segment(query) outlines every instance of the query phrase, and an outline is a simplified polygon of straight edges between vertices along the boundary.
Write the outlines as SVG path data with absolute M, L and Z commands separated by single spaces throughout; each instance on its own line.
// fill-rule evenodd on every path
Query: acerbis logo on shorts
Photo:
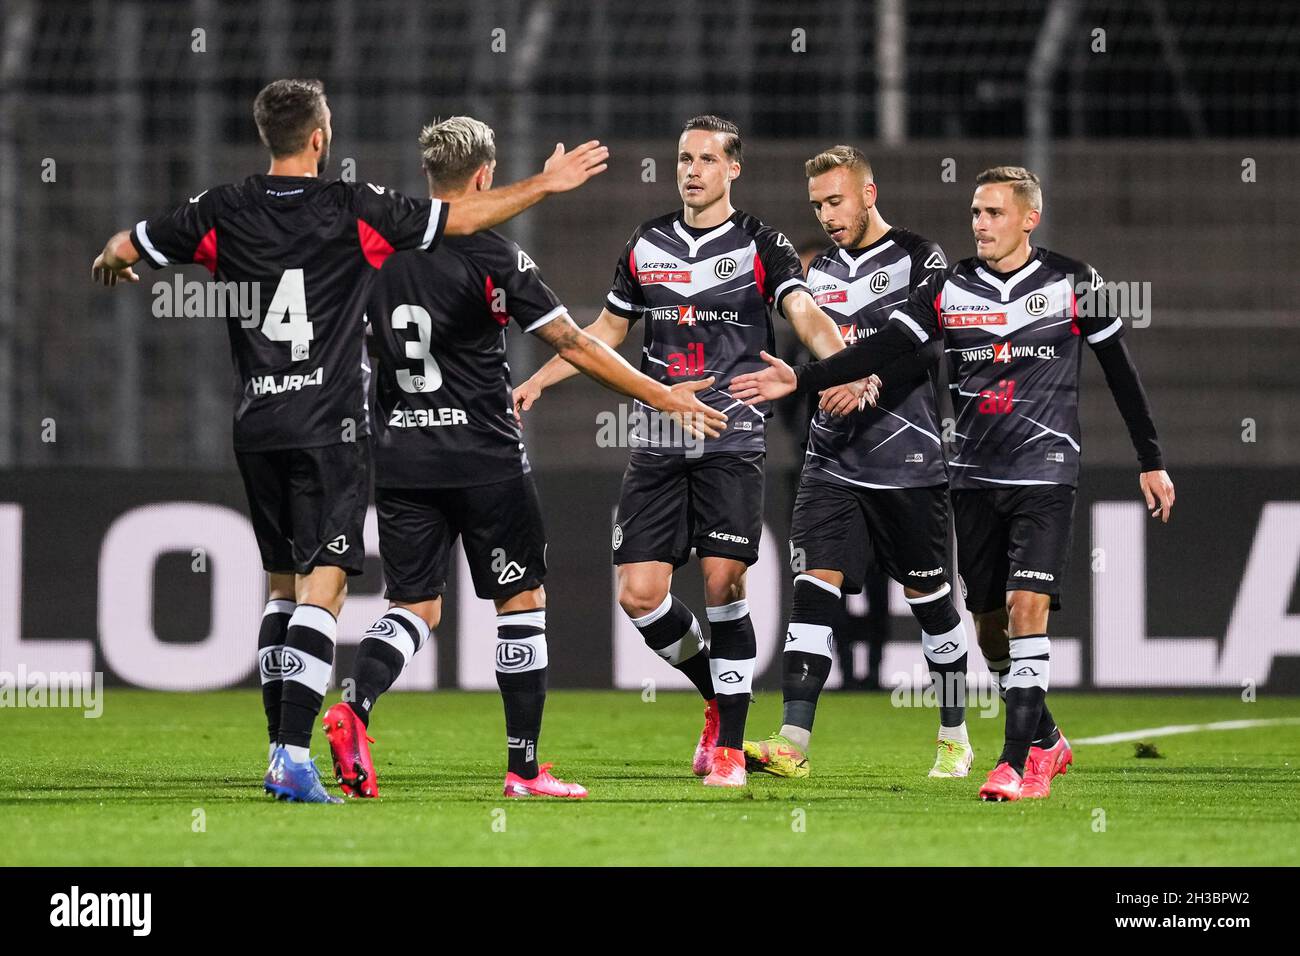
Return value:
M 391 639 L 395 637 L 397 632 L 396 625 L 389 619 L 384 617 L 377 620 L 364 632 L 366 636 L 374 636 Z
M 706 536 L 713 539 L 748 545 L 750 542 L 748 538 L 727 532 L 713 531 Z
M 516 562 L 512 560 L 502 569 L 498 575 L 497 580 L 499 584 L 508 584 L 520 580 L 524 575 L 525 569 Z
M 1050 582 L 1055 580 L 1054 576 L 1050 573 L 1036 570 L 1025 569 L 1021 569 L 1014 572 L 1013 577 L 1022 578 L 1031 578 Z
M 612 550 L 618 550 L 623 542 L 623 530 L 619 524 L 615 524 L 613 528 L 612 541 Z
M 331 552 L 337 555 L 342 555 L 347 551 L 349 546 L 344 535 L 340 535 L 326 544 L 326 549 Z
M 261 657 L 260 668 L 262 675 L 271 679 L 282 679 L 301 673 L 305 670 L 305 662 L 293 651 L 287 648 L 271 649 Z
M 927 570 L 911 570 L 906 573 L 910 576 L 919 577 L 925 577 L 938 576 L 944 574 L 944 569 L 941 567 Z
M 535 658 L 535 652 L 532 646 L 526 643 L 507 641 L 498 642 L 496 654 L 497 669 L 508 671 L 525 669 L 532 664 Z

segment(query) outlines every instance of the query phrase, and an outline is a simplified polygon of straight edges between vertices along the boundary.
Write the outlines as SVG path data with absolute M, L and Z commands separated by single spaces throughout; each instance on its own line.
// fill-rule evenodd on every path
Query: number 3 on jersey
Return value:
M 260 330 L 269 341 L 290 343 L 292 361 L 307 360 L 310 356 L 310 343 L 313 338 L 313 327 L 307 316 L 305 296 L 304 269 L 285 269 L 268 308 Z
M 417 341 L 405 341 L 405 355 L 409 359 L 421 362 L 422 369 L 420 374 L 413 374 L 409 369 L 399 369 L 396 374 L 397 383 L 402 390 L 409 393 L 433 392 L 439 389 L 443 382 L 442 372 L 436 360 L 430 353 L 432 322 L 430 312 L 418 305 L 403 304 L 396 307 L 391 316 L 391 327 L 399 332 L 414 324 L 417 331 Z

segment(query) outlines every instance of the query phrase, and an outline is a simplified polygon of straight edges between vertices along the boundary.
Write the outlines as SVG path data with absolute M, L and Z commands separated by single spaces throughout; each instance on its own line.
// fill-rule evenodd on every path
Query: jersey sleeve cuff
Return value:
M 780 312 L 783 299 L 789 294 L 796 291 L 800 291 L 809 292 L 808 288 L 803 278 L 793 277 L 778 285 L 774 292 L 773 299 L 774 307 Z
M 563 305 L 559 305 L 542 316 L 525 326 L 524 331 L 529 333 L 534 332 L 550 322 L 563 315 L 568 311 Z
M 643 308 L 630 303 L 615 295 L 611 292 L 607 296 L 605 305 L 610 312 L 630 320 L 634 320 L 640 317 Z
M 921 325 L 905 312 L 897 309 L 889 314 L 889 320 L 897 319 L 901 325 L 914 339 L 923 344 L 929 341 L 929 336 L 921 326 Z
M 1095 349 L 1104 345 L 1117 341 L 1123 330 L 1123 320 L 1117 317 L 1112 323 L 1103 329 L 1086 337 L 1087 343 Z
M 449 204 L 437 198 L 431 198 L 429 221 L 421 244 L 419 248 L 427 251 L 436 246 L 443 236 L 447 219 L 449 214 Z
M 169 260 L 158 251 L 149 238 L 147 230 L 146 221 L 142 220 L 129 232 L 130 240 L 142 259 L 152 267 L 157 269 L 170 264 Z

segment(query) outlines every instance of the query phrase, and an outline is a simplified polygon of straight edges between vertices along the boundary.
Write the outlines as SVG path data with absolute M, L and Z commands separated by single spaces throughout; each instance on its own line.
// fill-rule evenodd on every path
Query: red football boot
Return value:
M 522 797 L 545 796 L 579 799 L 589 796 L 587 789 L 578 784 L 565 782 L 554 777 L 549 771 L 553 763 L 540 764 L 538 775 L 530 781 L 510 771 L 506 774 L 503 791 L 505 797 Z
M 979 798 L 986 801 L 1014 801 L 1020 799 L 1022 788 L 1022 775 L 1016 772 L 1006 761 L 999 763 L 989 775 L 986 781 L 979 790 Z
M 378 798 L 377 780 L 368 745 L 375 741 L 367 735 L 366 727 L 348 704 L 341 702 L 330 707 L 323 719 L 323 728 L 330 746 L 336 779 L 344 794 L 350 797 Z
M 696 776 L 707 776 L 713 770 L 713 762 L 719 731 L 719 719 L 718 708 L 716 699 L 712 699 L 706 702 L 705 715 L 705 722 L 693 757 L 693 771 Z
M 1040 799 L 1050 797 L 1051 781 L 1055 776 L 1066 774 L 1072 761 L 1072 750 L 1064 735 L 1060 735 L 1058 742 L 1052 747 L 1047 749 L 1031 746 L 1027 759 L 1021 794 L 1022 798 Z

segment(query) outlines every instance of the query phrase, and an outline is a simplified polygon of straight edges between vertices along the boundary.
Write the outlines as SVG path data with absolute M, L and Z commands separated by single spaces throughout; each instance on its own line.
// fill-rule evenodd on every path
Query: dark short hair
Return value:
M 725 134 L 724 151 L 729 159 L 736 162 L 742 162 L 742 145 L 740 131 L 736 124 L 728 120 L 713 114 L 706 114 L 693 117 L 686 122 L 683 128 L 683 133 L 694 130 L 702 130 Z
M 324 128 L 326 104 L 323 83 L 318 80 L 282 79 L 271 82 L 259 92 L 254 103 L 254 118 L 262 141 L 275 158 L 296 154 L 304 149 L 312 132 L 317 128 Z

